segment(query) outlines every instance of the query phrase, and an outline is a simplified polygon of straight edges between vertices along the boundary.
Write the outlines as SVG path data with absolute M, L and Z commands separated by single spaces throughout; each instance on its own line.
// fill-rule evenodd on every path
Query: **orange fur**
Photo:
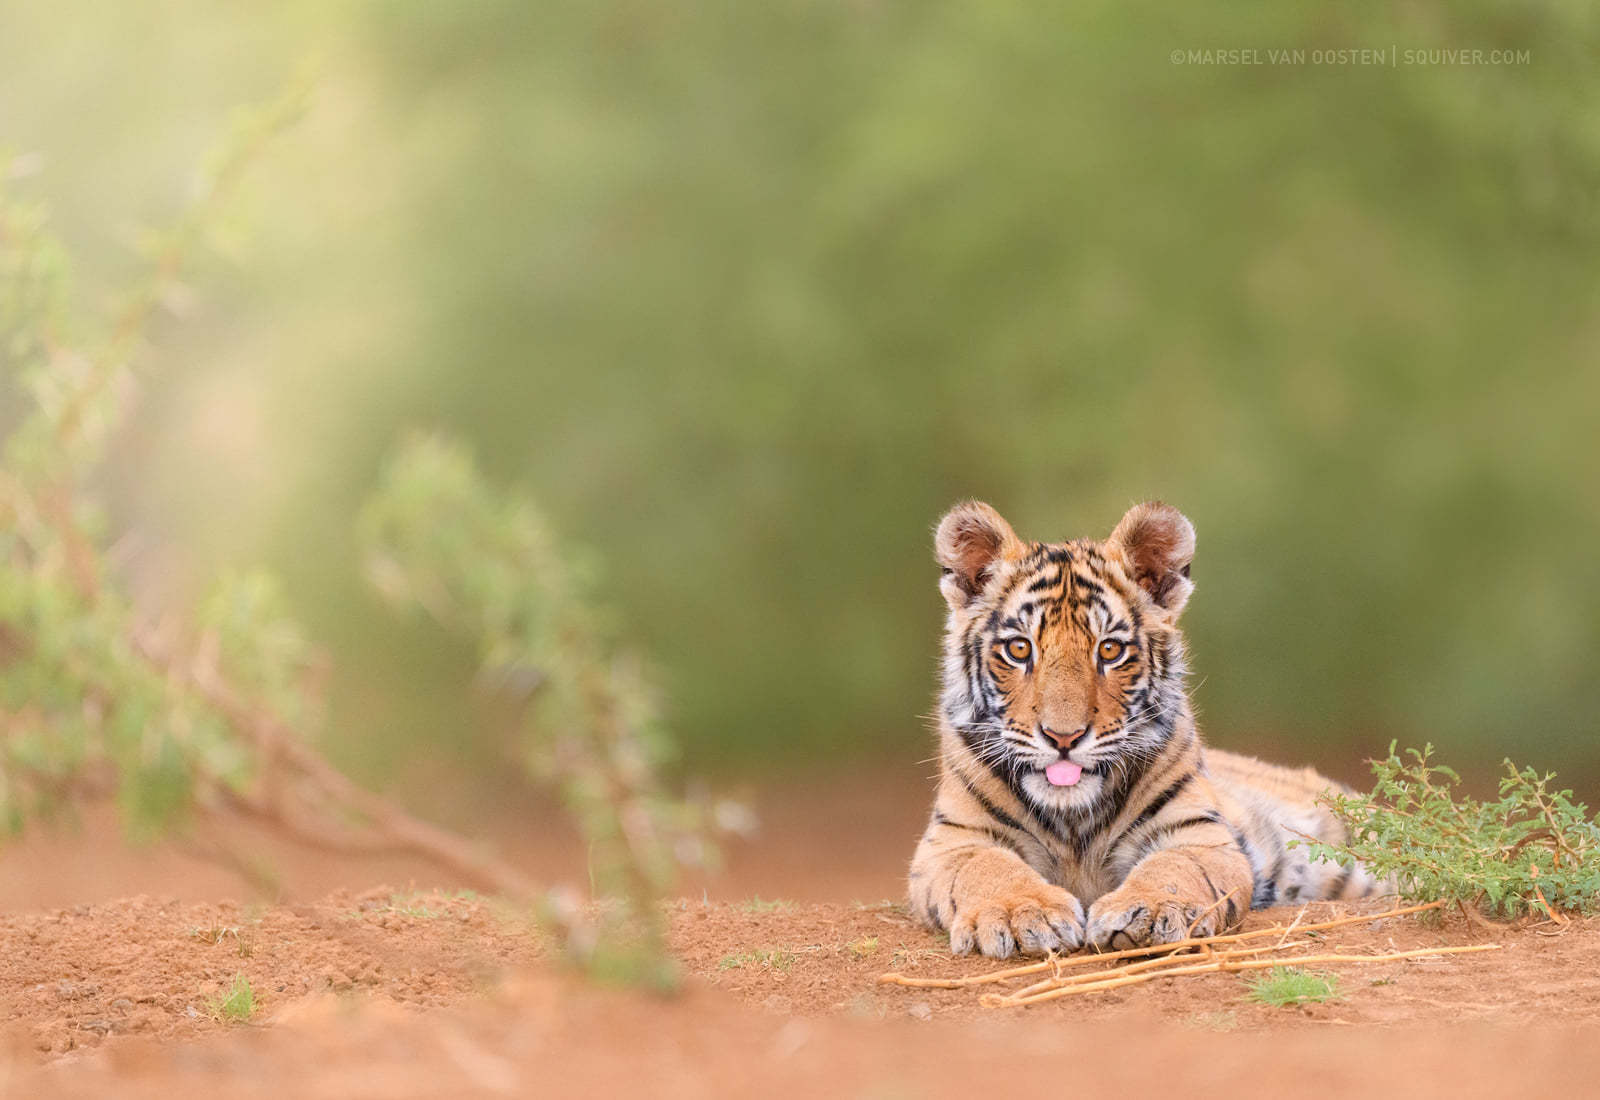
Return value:
M 1132 508 L 1106 541 L 1023 542 L 989 505 L 968 501 L 942 519 L 934 539 L 948 609 L 940 706 L 940 780 L 932 815 L 913 858 L 909 882 L 912 908 L 928 925 L 949 931 L 953 951 L 999 956 L 1070 949 L 1085 943 L 1121 947 L 1218 933 L 1236 925 L 1251 905 L 1367 894 L 1380 887 L 1366 871 L 1313 862 L 1286 842 L 1299 834 L 1342 841 L 1339 824 L 1316 800 L 1332 783 L 1310 770 L 1294 771 L 1203 747 L 1184 688 L 1184 643 L 1176 622 L 1192 591 L 1193 526 L 1177 510 L 1157 502 Z M 1051 783 L 1044 769 L 1063 760 L 1083 768 L 1075 783 Z

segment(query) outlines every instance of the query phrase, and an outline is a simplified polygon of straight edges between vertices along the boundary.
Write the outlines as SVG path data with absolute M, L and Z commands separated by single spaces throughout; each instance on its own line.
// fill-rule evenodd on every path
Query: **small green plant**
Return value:
M 1340 999 L 1337 990 L 1338 980 L 1336 975 L 1316 973 L 1293 967 L 1281 966 L 1270 969 L 1265 975 L 1246 979 L 1250 1000 L 1267 1005 L 1280 1006 L 1314 1002 L 1319 1003 Z
M 865 958 L 877 953 L 879 946 L 879 939 L 875 936 L 863 937 L 848 943 L 846 947 L 850 954 L 857 958 Z
M 791 911 L 795 908 L 795 902 L 787 900 L 779 899 L 765 900 L 757 895 L 740 903 L 739 907 L 744 911 L 754 913 L 786 912 Z
M 256 1006 L 254 992 L 247 978 L 239 973 L 233 979 L 229 987 L 210 1001 L 211 1014 L 217 1020 L 227 1023 L 237 1023 L 247 1021 L 254 1014 Z
M 1555 777 L 1506 762 L 1497 800 L 1480 801 L 1458 793 L 1459 777 L 1452 769 L 1432 761 L 1433 746 L 1406 750 L 1406 759 L 1397 756 L 1392 742 L 1386 759 L 1371 762 L 1376 784 L 1370 795 L 1331 795 L 1325 802 L 1346 827 L 1350 840 L 1343 846 L 1301 840 L 1315 856 L 1349 866 L 1357 859 L 1381 878 L 1393 878 L 1403 898 L 1422 901 L 1440 899 L 1512 917 L 1537 909 L 1554 916 L 1557 909 L 1593 912 L 1600 901 L 1600 826 L 1583 804 L 1572 801 L 1572 791 L 1552 789 Z
M 795 953 L 785 949 L 776 948 L 772 949 L 752 949 L 742 953 L 725 955 L 719 961 L 718 970 L 740 969 L 747 967 L 757 967 L 785 972 L 791 969 L 797 957 Z

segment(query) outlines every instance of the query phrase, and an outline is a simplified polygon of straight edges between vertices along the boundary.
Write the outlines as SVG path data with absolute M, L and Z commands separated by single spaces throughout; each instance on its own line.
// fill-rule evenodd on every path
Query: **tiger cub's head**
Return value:
M 1194 527 L 1178 510 L 1157 502 L 1131 508 L 1106 541 L 1024 542 L 991 506 L 973 501 L 956 507 L 940 521 L 935 538 L 941 590 L 948 604 L 941 703 L 944 720 L 989 769 L 1032 802 L 1046 807 L 1083 808 L 1138 774 L 1171 737 L 1183 707 L 1184 646 L 1176 622 L 1193 588 L 1189 575 L 1195 544 Z

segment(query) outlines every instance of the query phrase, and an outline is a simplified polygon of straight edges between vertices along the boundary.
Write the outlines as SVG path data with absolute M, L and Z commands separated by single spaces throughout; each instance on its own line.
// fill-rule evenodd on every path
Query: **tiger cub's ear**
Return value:
M 958 505 L 943 517 L 935 533 L 935 556 L 942 569 L 940 589 L 952 611 L 964 607 L 982 591 L 998 561 L 1005 557 L 1016 556 L 1022 547 L 1009 524 L 989 505 L 974 500 Z
M 1108 540 L 1106 548 L 1120 553 L 1133 580 L 1143 588 L 1155 604 L 1175 619 L 1183 608 L 1194 588 L 1188 574 L 1195 550 L 1195 530 L 1189 520 L 1175 508 L 1160 502 L 1138 504 L 1126 513 Z

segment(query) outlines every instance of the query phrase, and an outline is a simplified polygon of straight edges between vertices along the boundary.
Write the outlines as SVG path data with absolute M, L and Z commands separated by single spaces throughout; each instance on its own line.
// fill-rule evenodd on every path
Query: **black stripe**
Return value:
M 1275 879 L 1283 874 L 1283 861 L 1289 858 L 1289 850 L 1279 843 L 1277 854 L 1272 857 L 1272 866 L 1267 868 L 1267 877 Z
M 1139 860 L 1165 847 L 1165 841 L 1175 833 L 1189 827 L 1211 824 L 1219 826 L 1223 824 L 1220 816 L 1212 811 L 1202 815 L 1188 818 L 1175 824 L 1158 826 L 1139 844 L 1138 853 Z
M 1075 587 L 1081 588 L 1088 592 L 1099 594 L 1104 594 L 1105 590 L 1104 586 L 1092 579 L 1076 572 L 1071 573 Z
M 1007 849 L 1027 861 L 1021 849 L 1013 839 L 988 827 L 954 821 L 941 814 L 936 814 L 935 824 L 941 827 L 961 830 L 976 833 Z
M 1148 766 L 1141 755 L 1127 758 L 1125 766 L 1113 770 L 1114 782 L 1086 812 L 1081 811 L 1074 814 L 1073 828 L 1077 834 L 1076 842 L 1080 858 L 1087 852 L 1094 839 L 1101 835 L 1114 817 L 1126 807 L 1129 794 L 1148 772 Z M 1107 848 L 1107 852 L 1114 851 L 1123 836 L 1119 836 L 1117 841 Z
M 1219 900 L 1226 898 L 1223 928 L 1233 928 L 1238 922 L 1238 909 L 1233 891 L 1229 891 L 1225 896 L 1216 886 L 1203 866 L 1199 868 L 1209 888 L 1213 891 L 1214 899 Z
M 1193 778 L 1193 772 L 1186 772 L 1152 800 L 1135 820 L 1121 832 L 1111 846 L 1111 850 L 1115 850 L 1130 834 L 1148 823 L 1188 785 Z
M 1252 869 L 1253 875 L 1257 873 L 1259 866 L 1259 862 L 1255 857 L 1245 835 L 1234 825 L 1230 822 L 1224 822 L 1232 835 L 1236 844 L 1246 857 Z
M 991 802 L 986 796 L 982 794 L 968 778 L 957 769 L 952 768 L 952 771 L 962 783 L 965 789 L 981 807 L 987 813 L 1003 825 L 1026 834 L 1027 830 L 1017 821 Z
M 1158 832 L 1162 835 L 1169 835 L 1185 828 L 1206 824 L 1222 825 L 1222 820 L 1219 814 L 1213 811 L 1209 811 L 1203 814 L 1188 818 L 1174 824 L 1160 826 Z

